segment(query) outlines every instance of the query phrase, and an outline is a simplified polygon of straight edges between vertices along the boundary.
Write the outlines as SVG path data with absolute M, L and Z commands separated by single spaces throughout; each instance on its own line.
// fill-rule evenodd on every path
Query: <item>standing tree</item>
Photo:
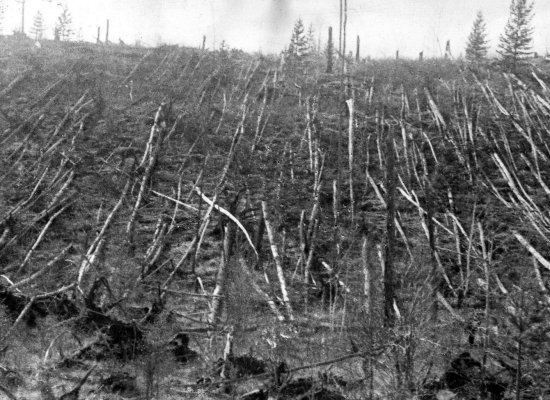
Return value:
M 487 38 L 486 24 L 484 20 L 482 12 L 478 11 L 472 30 L 468 38 L 468 41 L 466 49 L 466 59 L 471 62 L 478 63 L 486 58 L 488 49 L 487 41 L 486 36 Z
M 44 21 L 42 11 L 38 10 L 34 17 L 33 24 L 31 28 L 31 33 L 33 36 L 35 41 L 42 39 L 44 31 Z
M 328 73 L 332 73 L 333 71 L 334 46 L 333 39 L 332 31 L 332 27 L 329 27 L 328 32 L 328 41 L 327 46 L 325 51 L 327 59 L 327 65 L 326 72 Z
M 60 40 L 69 40 L 73 33 L 72 26 L 72 17 L 68 8 L 66 5 L 62 5 L 62 12 L 58 19 L 55 29 Z
M 109 34 L 110 22 L 108 18 L 106 21 L 106 26 L 105 41 L 105 45 L 108 45 L 109 43 Z
M 308 30 L 306 39 L 307 41 L 308 52 L 309 54 L 313 54 L 317 53 L 316 43 L 315 38 L 315 32 L 312 24 L 310 24 Z
M 527 0 L 512 0 L 510 7 L 510 14 L 506 25 L 504 34 L 500 36 L 500 41 L 498 53 L 501 55 L 503 64 L 514 70 L 520 62 L 527 58 L 530 53 L 531 45 L 532 41 L 533 29 L 530 25 L 533 15 L 533 11 L 534 3 Z
M 26 0 L 17 0 L 18 3 L 21 4 L 21 29 L 20 33 L 23 35 L 24 35 L 25 29 L 25 4 Z
M 474 25 L 468 37 L 468 43 L 466 46 L 466 60 L 474 63 L 478 63 L 484 59 L 487 55 L 488 46 L 487 45 L 487 26 L 483 17 L 483 13 L 480 11 L 478 11 Z
M 291 59 L 299 59 L 303 57 L 308 51 L 308 42 L 307 38 L 305 34 L 305 30 L 303 22 L 301 18 L 296 21 L 294 26 L 292 35 L 290 43 L 288 50 L 288 54 Z

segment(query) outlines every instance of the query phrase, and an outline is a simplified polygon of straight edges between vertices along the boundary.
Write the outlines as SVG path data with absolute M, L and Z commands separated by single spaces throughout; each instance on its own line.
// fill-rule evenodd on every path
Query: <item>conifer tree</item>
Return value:
M 328 39 L 327 46 L 325 52 L 327 59 L 327 65 L 326 72 L 328 73 L 332 73 L 333 71 L 334 46 L 333 39 L 332 31 L 332 27 L 329 27 L 328 32 Z
M 38 40 L 42 39 L 43 34 L 44 30 L 44 21 L 42 12 L 39 9 L 35 15 L 33 20 L 33 24 L 31 28 L 31 33 L 33 36 L 34 40 Z
M 55 29 L 60 40 L 69 40 L 73 33 L 72 26 L 72 17 L 70 12 L 67 6 L 63 5 L 63 9 L 61 14 L 58 18 L 57 24 Z
M 510 13 L 505 29 L 504 33 L 500 38 L 499 50 L 497 50 L 501 56 L 503 64 L 513 70 L 515 70 L 519 63 L 528 57 L 531 48 L 533 32 L 531 25 L 533 14 L 534 3 L 527 0 L 511 0 Z
M 474 22 L 472 30 L 468 38 L 468 41 L 466 49 L 466 59 L 471 62 L 477 63 L 483 60 L 487 55 L 488 50 L 487 33 L 487 28 L 481 11 L 478 11 L 476 18 Z
M 301 58 L 307 53 L 308 49 L 308 42 L 307 38 L 305 34 L 305 30 L 303 22 L 301 18 L 296 21 L 294 26 L 290 44 L 288 49 L 288 53 L 291 58 Z

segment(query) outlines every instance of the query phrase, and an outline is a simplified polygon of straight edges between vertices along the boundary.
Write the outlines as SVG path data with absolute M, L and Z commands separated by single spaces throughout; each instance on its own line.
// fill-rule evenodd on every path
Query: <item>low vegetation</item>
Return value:
M 329 45 L 330 67 L 320 52 L 298 50 L 288 57 L 251 56 L 225 47 L 220 52 L 168 46 L 151 49 L 44 40 L 38 49 L 31 40 L 0 39 L 0 91 L 0 391 L 10 398 L 98 398 L 387 399 L 432 398 L 541 399 L 550 395 L 549 303 L 550 246 L 548 116 L 550 112 L 549 69 L 543 64 L 516 64 L 516 71 L 450 60 L 387 60 L 350 62 L 341 81 L 339 60 Z

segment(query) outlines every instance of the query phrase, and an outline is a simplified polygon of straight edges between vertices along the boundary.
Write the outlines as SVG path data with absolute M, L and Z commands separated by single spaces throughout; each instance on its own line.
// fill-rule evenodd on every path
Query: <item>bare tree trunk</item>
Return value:
M 344 0 L 344 4 L 343 25 L 342 29 L 343 29 L 342 50 L 342 74 L 346 74 L 347 72 L 346 53 L 346 49 L 347 21 L 347 0 Z
M 515 384 L 516 396 L 515 395 L 516 400 L 521 400 L 521 388 L 522 368 L 522 364 L 521 360 L 523 356 L 523 342 L 524 322 L 524 318 L 523 318 L 525 298 L 523 288 L 521 288 L 521 300 L 519 313 L 519 332 L 517 340 L 518 343 L 517 348 L 517 355 Z
M 331 25 L 328 29 L 328 33 L 327 56 L 327 65 L 326 72 L 328 73 L 332 73 L 333 71 L 333 59 L 334 53 L 333 55 L 334 49 L 332 29 Z
M 247 267 L 245 261 L 242 257 L 239 257 L 239 263 L 243 272 L 250 281 L 253 289 L 263 298 L 265 299 L 269 307 L 277 318 L 281 322 L 285 320 L 285 318 L 282 314 L 277 307 L 274 300 L 270 296 L 270 295 L 263 290 L 255 281 L 251 273 Z
M 362 240 L 362 262 L 364 278 L 364 294 L 365 300 L 364 307 L 367 318 L 366 322 L 368 331 L 368 354 L 363 360 L 363 370 L 368 386 L 368 399 L 372 400 L 374 395 L 374 374 L 373 351 L 373 341 L 374 337 L 373 332 L 373 313 L 374 309 L 373 288 L 373 275 L 368 260 L 368 240 L 366 234 Z
M 487 356 L 487 352 L 490 340 L 489 318 L 490 302 L 490 254 L 487 250 L 484 233 L 481 223 L 478 221 L 478 226 L 482 251 L 484 272 L 485 274 L 485 305 L 484 316 L 485 334 L 483 340 L 483 350 L 481 376 L 483 386 L 485 386 L 486 370 Z
M 437 252 L 435 241 L 435 229 L 433 220 L 434 214 L 434 209 L 431 183 L 426 174 L 424 177 L 424 188 L 426 200 L 426 222 L 432 267 L 431 274 L 432 298 L 432 306 L 431 313 L 432 321 L 436 321 L 438 313 L 438 306 L 437 295 L 439 288 L 439 276 L 437 268 L 438 267 L 437 256 L 436 252 Z
M 265 230 L 265 222 L 263 212 L 259 213 L 257 227 L 254 233 L 254 245 L 258 253 L 258 258 L 255 267 L 256 271 L 262 269 L 263 263 L 262 255 L 261 249 L 262 251 L 262 243 Z
M 21 33 L 24 34 L 25 32 L 25 4 L 26 0 L 20 0 L 21 6 Z
M 340 0 L 340 15 L 339 46 L 339 54 L 341 58 L 340 83 L 340 88 L 339 99 L 338 103 L 340 108 L 343 101 L 344 87 L 344 71 L 345 59 L 343 51 L 345 50 L 343 47 L 343 28 L 344 24 L 343 9 L 343 2 L 347 0 Z M 341 108 L 339 112 L 338 125 L 337 150 L 337 192 L 338 196 L 334 205 L 334 207 L 339 208 L 340 200 L 339 196 L 341 185 L 341 154 L 342 140 L 343 128 L 342 113 Z
M 354 194 L 353 174 L 354 158 L 354 131 L 353 127 L 354 117 L 354 99 L 352 98 L 346 101 L 348 107 L 349 115 L 349 138 L 348 147 L 349 169 L 349 184 L 350 204 L 350 208 L 351 220 L 353 223 L 355 213 Z
M 110 22 L 108 18 L 106 21 L 106 28 L 105 41 L 105 45 L 108 45 L 109 41 L 109 36 Z
M 221 370 L 220 375 L 222 379 L 226 380 L 234 378 L 231 373 L 232 365 L 231 360 L 233 356 L 233 338 L 234 328 L 235 327 L 231 326 L 226 336 L 226 342 L 223 355 L 223 365 Z M 224 384 L 224 391 L 229 392 L 231 389 L 228 382 L 227 384 Z
M 223 307 L 224 299 L 224 295 L 226 295 L 227 279 L 229 264 L 232 254 L 232 250 L 235 238 L 236 230 L 236 225 L 230 221 L 224 228 L 224 237 L 222 257 L 217 275 L 215 288 L 213 292 L 213 297 L 211 311 L 209 318 L 211 324 L 215 325 L 219 319 Z
M 282 299 L 287 311 L 289 320 L 294 320 L 293 312 L 288 293 L 282 264 L 281 259 L 279 254 L 275 237 L 274 232 L 271 225 L 269 214 L 268 206 L 266 201 L 262 201 L 262 210 L 264 215 L 265 225 L 269 240 L 272 253 L 275 263 L 277 271 L 278 278 L 280 285 L 281 289 Z
M 386 238 L 384 272 L 384 303 L 385 325 L 389 327 L 393 326 L 395 322 L 395 313 L 394 309 L 395 293 L 394 270 L 395 234 L 395 195 L 396 185 L 395 166 L 394 161 L 395 153 L 392 128 L 388 127 L 386 139 L 386 162 L 387 166 L 386 179 Z

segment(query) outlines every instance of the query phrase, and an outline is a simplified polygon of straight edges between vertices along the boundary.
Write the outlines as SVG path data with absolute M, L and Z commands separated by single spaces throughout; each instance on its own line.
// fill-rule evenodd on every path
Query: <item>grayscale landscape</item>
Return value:
M 550 56 L 545 48 L 550 7 L 539 0 L 442 1 L 277 0 L 92 1 L 0 0 L 0 399 L 243 399 L 550 400 Z

